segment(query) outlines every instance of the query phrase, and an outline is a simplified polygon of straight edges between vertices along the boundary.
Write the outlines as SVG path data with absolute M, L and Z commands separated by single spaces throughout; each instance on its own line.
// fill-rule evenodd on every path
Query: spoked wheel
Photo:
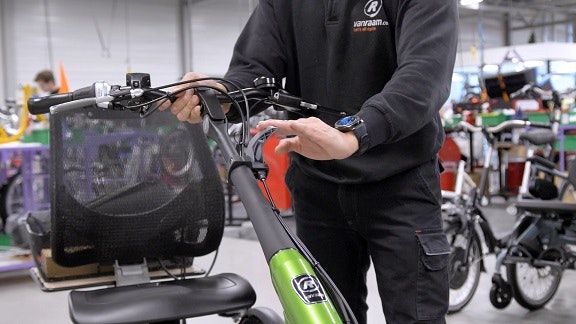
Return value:
M 480 242 L 478 236 L 474 234 L 470 236 L 461 234 L 456 234 L 452 240 L 452 247 L 450 257 L 450 279 L 449 304 L 448 313 L 454 313 L 459 311 L 465 307 L 470 301 L 474 295 L 479 283 L 481 268 L 481 257 Z M 470 248 L 467 263 L 466 260 L 466 250 L 468 243 L 468 237 L 471 237 Z
M 22 184 L 22 177 L 19 172 L 11 177 L 6 184 L 1 188 L 0 193 L 0 217 L 2 218 L 2 222 L 5 224 L 8 217 L 15 214 L 21 214 L 24 210 L 24 200 Z
M 559 286 L 562 276 L 563 271 L 558 268 L 546 265 L 542 266 L 535 266 L 529 263 L 522 262 L 520 263 L 514 263 L 507 265 L 507 274 L 513 293 L 514 299 L 523 307 L 530 310 L 535 310 L 541 308 L 549 302 L 555 294 Z M 547 259 L 554 258 L 552 255 L 545 258 Z

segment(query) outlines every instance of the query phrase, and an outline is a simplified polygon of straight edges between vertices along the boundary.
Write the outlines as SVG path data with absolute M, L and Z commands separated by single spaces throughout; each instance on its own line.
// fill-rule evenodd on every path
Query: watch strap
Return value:
M 359 155 L 364 153 L 369 149 L 370 145 L 370 137 L 368 133 L 367 134 L 367 129 L 365 124 L 362 120 L 359 124 L 354 127 L 352 131 L 353 131 L 358 141 L 359 146 L 358 150 L 352 155 Z

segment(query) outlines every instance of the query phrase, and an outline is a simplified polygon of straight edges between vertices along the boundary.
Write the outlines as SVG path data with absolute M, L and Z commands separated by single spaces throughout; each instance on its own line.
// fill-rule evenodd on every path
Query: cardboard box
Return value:
M 51 250 L 49 249 L 42 249 L 41 254 L 41 267 L 42 271 L 47 278 L 48 279 L 61 279 L 69 277 L 77 277 L 93 275 L 104 273 L 113 273 L 113 266 L 101 266 L 96 263 L 74 267 L 64 267 L 59 265 L 53 260 Z

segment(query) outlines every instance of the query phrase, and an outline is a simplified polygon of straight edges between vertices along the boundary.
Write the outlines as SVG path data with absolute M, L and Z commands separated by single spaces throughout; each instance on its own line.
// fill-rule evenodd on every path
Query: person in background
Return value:
M 41 91 L 48 94 L 57 94 L 59 90 L 59 86 L 56 84 L 54 76 L 51 70 L 44 70 L 39 72 L 36 76 L 34 80 L 37 84 Z

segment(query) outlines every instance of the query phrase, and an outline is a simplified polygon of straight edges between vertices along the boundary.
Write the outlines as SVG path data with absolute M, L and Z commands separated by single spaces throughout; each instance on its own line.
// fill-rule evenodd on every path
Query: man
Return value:
M 35 81 L 42 92 L 50 94 L 57 94 L 59 90 L 59 88 L 56 83 L 55 80 L 53 73 L 49 70 L 44 70 L 39 72 L 36 76 L 34 81 Z
M 448 97 L 457 44 L 457 4 L 455 0 L 323 0 L 261 0 L 237 41 L 226 79 L 249 88 L 255 78 L 266 75 L 285 82 L 287 91 L 304 99 L 346 113 L 349 117 L 339 120 L 331 114 L 316 113 L 307 118 L 286 121 L 272 120 L 261 122 L 258 129 L 276 125 L 279 133 L 289 136 L 281 141 L 275 151 L 280 154 L 291 152 L 291 162 L 285 178 L 292 196 L 298 234 L 327 271 L 344 295 L 360 323 L 366 323 L 366 275 L 371 259 L 374 265 L 383 309 L 387 323 L 444 323 L 448 300 L 448 243 L 442 231 L 437 153 L 442 145 L 444 134 L 438 111 Z M 200 101 L 193 91 L 187 91 L 169 108 L 181 121 L 200 122 Z M 203 77 L 195 72 L 183 77 L 188 80 Z M 225 90 L 223 84 L 211 84 Z

